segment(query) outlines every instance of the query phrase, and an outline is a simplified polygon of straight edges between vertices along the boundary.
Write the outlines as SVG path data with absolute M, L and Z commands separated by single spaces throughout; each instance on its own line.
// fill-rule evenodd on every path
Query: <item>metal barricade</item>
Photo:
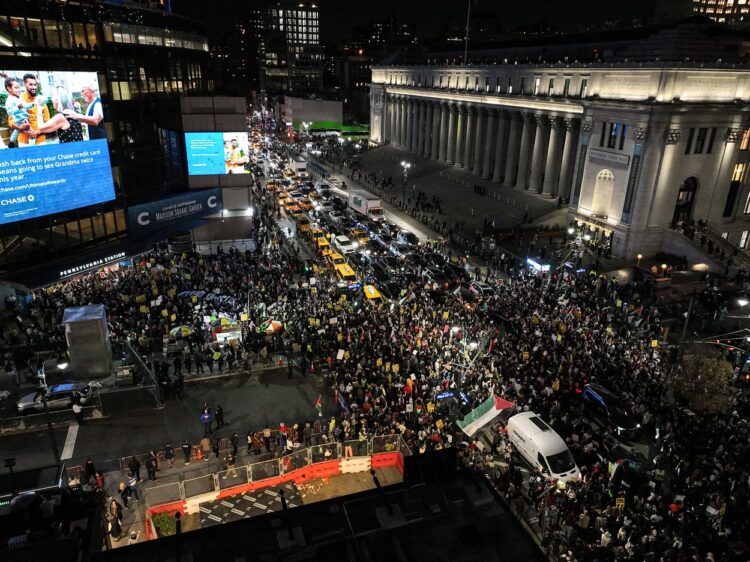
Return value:
M 248 466 L 236 466 L 232 469 L 231 467 L 217 473 L 218 477 L 218 482 L 220 489 L 225 489 L 244 484 L 248 482 Z
M 280 475 L 280 467 L 278 459 L 272 459 L 272 460 L 256 463 L 249 466 L 251 477 L 251 481 L 255 482 Z
M 190 479 L 184 480 L 185 497 L 187 498 L 216 491 L 214 475 L 213 472 L 205 475 Z
M 155 486 L 151 486 L 143 489 L 144 497 L 148 507 L 179 501 L 183 499 L 179 484 L 177 481 L 172 483 Z
M 311 462 L 315 463 L 339 459 L 338 447 L 338 443 L 327 443 L 325 444 L 316 445 L 311 448 Z
M 344 441 L 342 445 L 342 457 L 349 457 L 368 456 L 369 454 L 368 440 L 365 439 L 361 440 L 352 440 Z
M 396 452 L 398 450 L 399 442 L 398 444 L 399 435 L 387 435 L 383 436 L 372 437 L 372 453 Z
M 310 464 L 309 449 L 302 449 L 302 450 L 286 455 L 281 458 L 281 466 L 284 474 L 297 469 L 302 468 Z

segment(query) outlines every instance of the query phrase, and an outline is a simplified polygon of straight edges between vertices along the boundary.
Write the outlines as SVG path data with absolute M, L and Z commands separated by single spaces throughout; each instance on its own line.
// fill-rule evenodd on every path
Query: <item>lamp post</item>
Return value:
M 14 497 L 18 493 L 18 489 L 13 468 L 16 463 L 16 458 L 6 458 L 4 462 L 5 468 L 9 468 L 8 469 L 10 473 L 12 489 L 11 492 Z
M 47 427 L 51 442 L 55 459 L 58 464 L 61 462 L 61 457 L 51 421 L 47 400 L 47 396 L 48 388 L 46 378 L 45 366 L 43 362 L 41 368 L 37 370 L 37 377 L 40 384 L 39 391 L 41 395 L 45 416 Z M 64 371 L 68 366 L 67 362 L 62 362 L 58 364 L 58 368 Z
M 636 257 L 637 257 L 637 267 L 640 267 L 640 264 L 643 257 L 643 255 L 639 253 Z
M 403 171 L 402 199 L 402 202 L 405 208 L 406 202 L 405 193 L 409 170 L 411 167 L 411 163 L 402 160 L 401 164 Z

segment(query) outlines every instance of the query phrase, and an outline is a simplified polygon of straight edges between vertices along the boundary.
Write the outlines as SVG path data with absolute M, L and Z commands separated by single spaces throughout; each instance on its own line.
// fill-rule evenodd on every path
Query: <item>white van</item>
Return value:
M 550 477 L 566 482 L 579 479 L 581 475 L 580 471 L 563 439 L 536 414 L 532 412 L 523 412 L 510 417 L 507 424 L 507 431 L 510 441 L 515 448 L 531 465 Z

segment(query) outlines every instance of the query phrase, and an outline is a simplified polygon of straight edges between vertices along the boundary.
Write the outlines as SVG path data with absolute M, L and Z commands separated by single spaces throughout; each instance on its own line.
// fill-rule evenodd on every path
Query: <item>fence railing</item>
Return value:
M 383 453 L 400 453 L 404 456 L 411 456 L 411 452 L 400 434 L 373 437 L 363 440 L 321 443 L 292 451 L 277 458 L 253 463 L 237 463 L 234 467 L 228 466 L 219 471 L 204 473 L 198 476 L 166 484 L 144 488 L 144 495 L 147 508 L 187 500 L 196 497 L 217 492 L 241 485 L 254 483 L 284 475 L 296 470 L 319 463 Z

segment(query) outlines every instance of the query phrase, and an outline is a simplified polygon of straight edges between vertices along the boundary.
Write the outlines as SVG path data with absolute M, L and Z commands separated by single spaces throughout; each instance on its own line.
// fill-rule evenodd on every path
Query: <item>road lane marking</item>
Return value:
M 64 447 L 61 456 L 61 460 L 69 459 L 73 457 L 73 453 L 78 432 L 80 426 L 77 424 L 73 424 L 69 426 L 67 435 Z

